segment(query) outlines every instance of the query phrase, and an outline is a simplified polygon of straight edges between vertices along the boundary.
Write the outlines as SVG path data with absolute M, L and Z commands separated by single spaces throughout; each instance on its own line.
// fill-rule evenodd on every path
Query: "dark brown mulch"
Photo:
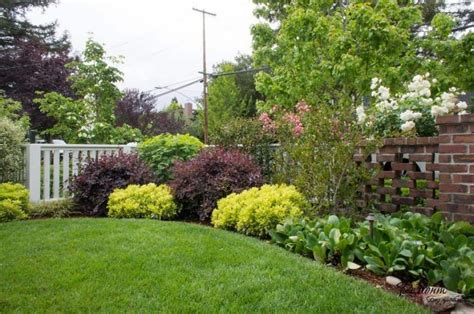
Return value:
M 363 269 L 359 269 L 355 270 L 346 271 L 348 275 L 364 280 L 370 283 L 376 287 L 378 287 L 402 297 L 404 297 L 416 303 L 424 305 L 420 293 L 419 295 L 420 287 L 413 287 L 411 283 L 407 283 L 403 282 L 398 286 L 394 286 L 387 283 L 385 277 L 381 277 L 373 273 Z

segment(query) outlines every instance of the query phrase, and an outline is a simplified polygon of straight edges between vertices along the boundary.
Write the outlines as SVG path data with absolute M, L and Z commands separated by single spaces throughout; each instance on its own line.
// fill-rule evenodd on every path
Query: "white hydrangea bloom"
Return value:
M 416 125 L 414 121 L 407 121 L 401 125 L 401 129 L 403 132 L 407 132 L 410 131 L 415 128 Z
M 367 117 L 364 107 L 361 105 L 356 108 L 357 120 L 358 123 L 360 124 L 364 123 Z
M 457 108 L 461 110 L 463 110 L 467 109 L 468 106 L 466 102 L 462 101 L 458 103 L 457 104 Z
M 436 106 L 432 106 L 431 111 L 432 116 L 435 117 L 445 115 L 450 111 L 445 107 L 441 106 L 434 105 Z
M 381 85 L 378 89 L 378 93 L 380 97 L 380 99 L 385 100 L 389 99 L 390 95 L 390 91 L 389 88 L 382 86 Z
M 403 112 L 400 115 L 400 119 L 404 121 L 410 121 L 414 119 L 414 112 L 411 110 L 407 110 Z

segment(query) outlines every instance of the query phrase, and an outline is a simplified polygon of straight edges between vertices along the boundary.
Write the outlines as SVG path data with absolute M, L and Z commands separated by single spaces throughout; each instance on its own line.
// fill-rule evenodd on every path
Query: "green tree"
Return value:
M 214 67 L 215 76 L 211 79 L 208 90 L 209 96 L 209 131 L 212 136 L 220 126 L 225 124 L 228 121 L 236 117 L 253 117 L 256 113 L 256 101 L 262 97 L 256 90 L 255 85 L 254 72 L 252 72 L 252 60 L 250 56 L 240 55 L 235 58 L 235 62 L 222 62 Z
M 466 66 L 473 62 L 468 50 L 471 34 L 458 39 L 448 35 L 441 39 L 440 35 L 435 33 L 439 27 L 427 31 L 428 35 L 422 36 L 417 32 L 423 23 L 423 17 L 420 6 L 406 4 L 402 5 L 393 0 L 369 1 L 346 2 L 286 1 L 256 0 L 258 7 L 255 14 L 267 21 L 256 25 L 252 28 L 255 62 L 257 66 L 266 65 L 271 68 L 272 74 L 260 72 L 257 77 L 257 89 L 267 97 L 267 106 L 276 103 L 289 107 L 303 98 L 313 105 L 323 102 L 343 104 L 360 104 L 364 97 L 370 94 L 370 81 L 374 76 L 382 79 L 392 91 L 398 91 L 406 81 L 415 74 L 430 71 L 441 72 L 446 80 L 454 80 L 467 89 L 473 88 L 465 69 L 454 66 L 460 62 Z M 432 22 L 435 26 L 439 17 L 434 17 Z M 450 64 L 447 68 L 441 65 Z
M 115 129 L 115 117 L 114 113 L 117 102 L 121 99 L 122 95 L 116 84 L 122 80 L 122 73 L 115 67 L 109 63 L 116 64 L 120 62 L 120 58 L 107 56 L 103 46 L 89 38 L 86 44 L 86 48 L 82 56 L 82 60 L 70 62 L 67 66 L 73 72 L 69 78 L 72 83 L 72 87 L 78 98 L 74 99 L 67 97 L 55 92 L 44 94 L 43 98 L 34 100 L 40 105 L 40 110 L 57 121 L 53 128 L 46 131 L 47 133 L 64 138 L 67 142 L 76 143 L 111 143 L 133 141 L 140 137 L 141 132 L 126 125 Z

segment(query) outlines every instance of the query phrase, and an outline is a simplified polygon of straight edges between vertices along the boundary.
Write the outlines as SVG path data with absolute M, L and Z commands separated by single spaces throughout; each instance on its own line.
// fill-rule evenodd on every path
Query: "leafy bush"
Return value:
M 27 209 L 29 201 L 29 192 L 23 185 L 19 184 L 8 183 L 0 184 L 0 222 L 5 222 L 11 220 L 19 219 L 23 219 L 27 218 L 25 211 Z
M 467 222 L 444 222 L 441 213 L 437 213 L 430 217 L 408 212 L 389 216 L 377 215 L 371 234 L 369 222 L 363 221 L 352 228 L 350 219 L 341 219 L 336 216 L 331 216 L 310 221 L 306 220 L 279 225 L 275 231 L 271 232 L 272 241 L 289 250 L 305 255 L 312 256 L 317 260 L 324 263 L 341 264 L 350 269 L 358 264 L 363 265 L 369 270 L 380 275 L 393 274 L 409 280 L 415 280 L 422 279 L 430 285 L 443 283 L 446 288 L 462 293 L 468 297 L 474 297 L 474 227 Z
M 141 160 L 142 159 L 153 169 L 159 181 L 164 182 L 171 178 L 171 173 L 170 169 L 175 161 L 184 161 L 188 160 L 197 154 L 204 145 L 199 139 L 189 135 L 180 135 L 162 134 L 149 139 L 142 143 L 138 147 Z
M 88 159 L 85 166 L 80 171 L 79 175 L 74 177 L 69 188 L 72 193 L 74 202 L 78 205 L 78 209 L 83 213 L 91 215 L 106 216 L 107 212 L 107 203 L 109 196 L 115 188 L 123 188 L 131 184 L 145 184 L 153 181 L 153 174 L 150 168 L 143 162 L 139 159 L 137 154 L 126 154 L 120 151 L 118 154 L 110 155 L 105 155 L 98 159 Z
M 10 181 L 15 179 L 15 174 L 22 169 L 22 152 L 21 145 L 23 142 L 25 136 L 25 132 L 22 127 L 6 118 L 0 118 L 0 181 Z
M 293 185 L 310 200 L 315 210 L 326 212 L 346 211 L 354 206 L 358 197 L 358 187 L 370 178 L 371 173 L 363 164 L 359 165 L 353 158 L 355 150 L 365 142 L 364 150 L 369 151 L 374 148 L 372 143 L 365 140 L 359 127 L 354 121 L 351 107 L 336 104 L 332 106 L 321 104 L 316 107 L 311 107 L 301 100 L 295 107 L 293 111 L 283 110 L 276 106 L 271 111 L 260 116 L 264 130 L 272 134 L 278 139 L 280 146 L 275 152 L 274 157 L 275 168 L 273 182 Z
M 113 193 L 110 195 L 108 203 L 108 217 L 125 218 L 157 218 L 155 219 L 169 218 L 175 215 L 177 211 L 177 207 L 173 200 L 170 188 L 166 185 L 157 186 L 152 183 L 140 186 L 138 185 L 130 185 L 124 189 L 115 189 Z
M 173 169 L 173 174 L 174 178 L 170 183 L 176 201 L 182 206 L 181 215 L 184 218 L 198 218 L 202 221 L 208 221 L 213 210 L 216 206 L 218 200 L 232 193 L 237 193 L 251 187 L 260 186 L 263 182 L 260 168 L 252 161 L 251 157 L 237 150 L 226 150 L 219 148 L 215 149 L 207 149 L 191 160 L 184 162 L 180 162 L 176 163 Z
M 74 203 L 72 199 L 65 199 L 63 200 L 56 200 L 44 201 L 30 204 L 27 210 L 27 213 L 30 218 L 60 218 L 72 216 L 76 213 L 76 208 Z
M 254 161 L 261 167 L 264 175 L 267 179 L 271 178 L 273 163 L 273 155 L 274 149 L 271 145 L 276 142 L 273 136 L 263 130 L 262 122 L 254 118 L 243 118 L 237 117 L 225 124 L 221 124 L 219 128 L 212 135 L 211 142 L 221 147 L 228 148 L 237 148 L 243 152 L 252 156 Z
M 225 229 L 233 229 L 246 234 L 262 237 L 267 236 L 271 230 L 288 219 L 293 219 L 301 217 L 308 205 L 303 195 L 298 192 L 294 186 L 278 185 L 264 185 L 260 188 L 252 188 L 244 191 L 239 194 L 233 193 L 217 202 L 217 207 L 212 214 L 212 223 L 215 227 Z

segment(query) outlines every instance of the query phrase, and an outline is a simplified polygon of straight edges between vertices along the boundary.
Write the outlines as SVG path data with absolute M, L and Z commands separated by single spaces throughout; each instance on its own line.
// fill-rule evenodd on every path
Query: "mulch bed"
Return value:
M 399 296 L 404 297 L 416 303 L 423 305 L 421 294 L 419 292 L 421 287 L 415 288 L 409 283 L 402 282 L 399 286 L 394 286 L 387 283 L 385 277 L 381 277 L 373 273 L 363 269 L 359 269 L 357 270 L 352 270 L 345 272 L 349 275 L 366 281 L 370 283 L 374 286 L 395 294 Z

